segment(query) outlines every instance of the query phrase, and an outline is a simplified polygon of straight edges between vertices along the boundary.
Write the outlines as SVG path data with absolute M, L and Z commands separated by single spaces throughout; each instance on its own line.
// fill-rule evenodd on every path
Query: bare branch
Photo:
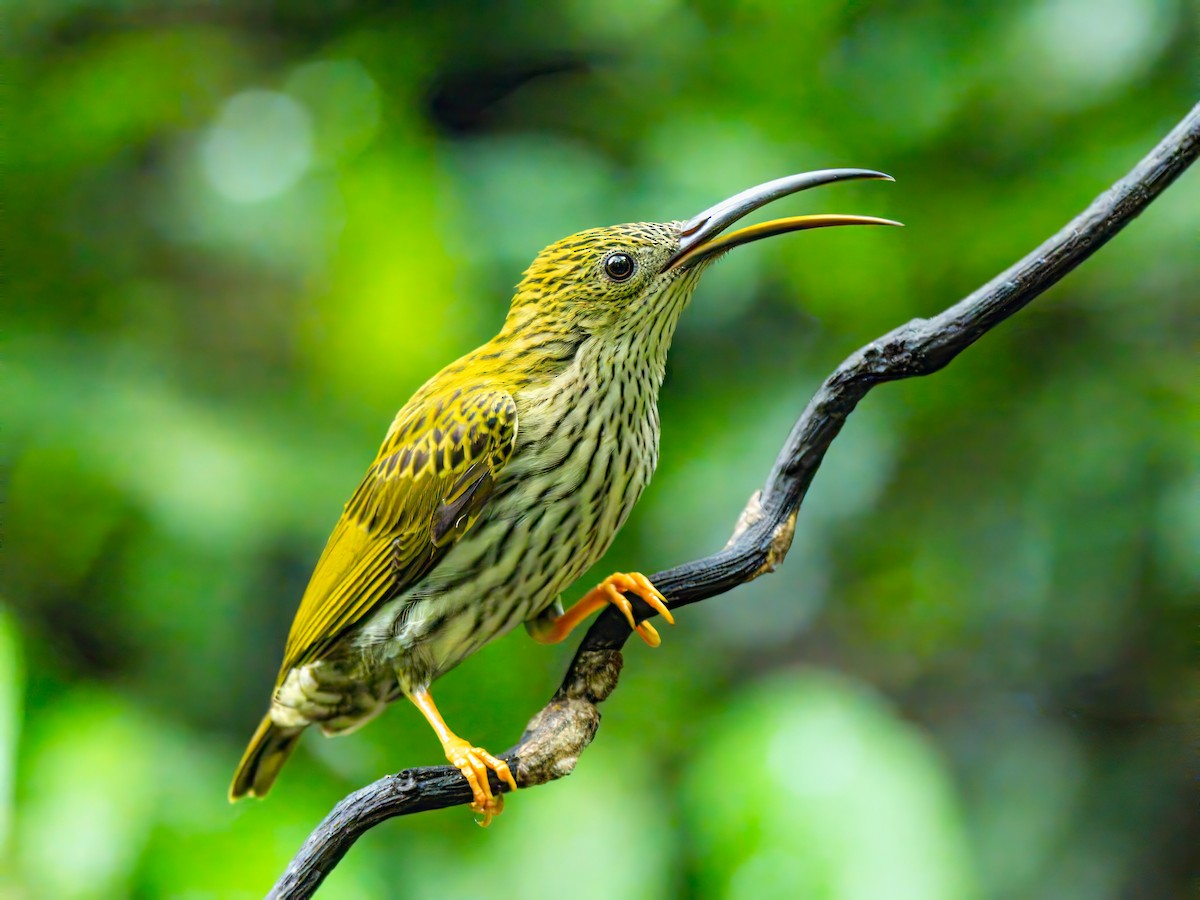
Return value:
M 857 404 L 876 384 L 935 373 L 995 326 L 1024 307 L 1094 253 L 1140 213 L 1200 156 L 1200 108 L 1198 104 L 1133 170 L 1040 247 L 958 303 L 933 318 L 914 320 L 875 340 L 851 355 L 824 381 L 793 428 L 760 492 L 756 493 L 739 518 L 729 544 L 713 555 L 658 573 L 650 578 L 674 609 L 721 594 L 775 568 L 789 549 L 799 507 L 830 445 Z M 600 724 L 597 706 L 616 686 L 621 666 L 621 649 L 631 632 L 624 618 L 611 606 L 590 626 L 555 696 L 531 721 L 520 741 L 505 754 L 521 789 L 569 775 Z M 271 892 L 270 898 L 308 898 L 364 831 L 391 817 L 470 803 L 473 795 L 458 770 L 445 765 L 410 769 L 377 781 L 344 798 L 312 833 Z M 639 621 L 655 614 L 638 598 L 631 596 Z M 494 792 L 508 789 L 492 774 Z

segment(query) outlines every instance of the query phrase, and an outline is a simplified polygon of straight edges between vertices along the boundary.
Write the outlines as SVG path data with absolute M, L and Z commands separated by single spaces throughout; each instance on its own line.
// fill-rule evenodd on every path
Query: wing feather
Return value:
M 484 388 L 471 391 L 455 390 L 447 394 L 422 392 L 398 414 L 376 458 L 344 510 L 327 543 L 303 597 L 287 641 L 280 683 L 291 668 L 323 657 L 345 631 L 376 607 L 419 580 L 467 533 L 485 507 L 500 472 L 511 456 L 516 437 L 517 411 L 512 396 L 504 389 Z

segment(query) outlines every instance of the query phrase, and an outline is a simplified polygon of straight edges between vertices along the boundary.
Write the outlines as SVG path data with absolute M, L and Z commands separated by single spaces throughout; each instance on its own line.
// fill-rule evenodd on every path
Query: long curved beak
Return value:
M 814 228 L 848 225 L 882 225 L 901 226 L 899 222 L 873 217 L 845 215 L 812 215 L 784 218 L 746 227 L 727 234 L 720 234 L 728 227 L 751 212 L 781 197 L 811 188 L 840 181 L 861 179 L 894 180 L 886 174 L 871 170 L 846 168 L 821 170 L 784 177 L 747 189 L 713 206 L 684 223 L 678 249 L 665 265 L 664 270 L 691 265 L 736 246 L 778 234 Z

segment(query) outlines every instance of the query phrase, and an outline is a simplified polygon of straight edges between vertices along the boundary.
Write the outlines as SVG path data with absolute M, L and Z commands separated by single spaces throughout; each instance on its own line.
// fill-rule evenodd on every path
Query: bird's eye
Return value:
M 604 270 L 607 276 L 613 280 L 619 282 L 624 281 L 631 277 L 635 269 L 635 263 L 632 257 L 625 253 L 617 252 L 609 255 L 604 262 Z

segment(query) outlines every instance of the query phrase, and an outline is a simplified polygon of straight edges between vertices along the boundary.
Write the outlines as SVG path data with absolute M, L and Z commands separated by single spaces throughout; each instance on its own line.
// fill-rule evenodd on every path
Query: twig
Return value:
M 935 373 L 995 326 L 1017 312 L 1094 253 L 1138 215 L 1200 155 L 1200 108 L 1198 104 L 1132 171 L 1040 247 L 952 307 L 930 319 L 916 319 L 875 340 L 851 355 L 824 381 L 793 428 L 761 490 L 750 499 L 727 546 L 713 555 L 656 574 L 650 577 L 674 609 L 718 595 L 774 569 L 790 548 L 797 512 L 827 450 L 860 400 L 878 383 Z M 519 743 L 504 754 L 523 789 L 568 775 L 595 733 L 601 718 L 596 706 L 616 687 L 622 661 L 620 650 L 632 632 L 623 617 L 611 606 L 590 626 L 555 696 L 530 722 Z M 457 769 L 445 765 L 410 769 L 379 780 L 345 797 L 311 834 L 271 892 L 269 898 L 308 898 L 364 831 L 391 817 L 470 803 L 473 795 Z M 631 596 L 639 621 L 654 614 L 642 601 Z M 507 790 L 492 774 L 492 791 Z

